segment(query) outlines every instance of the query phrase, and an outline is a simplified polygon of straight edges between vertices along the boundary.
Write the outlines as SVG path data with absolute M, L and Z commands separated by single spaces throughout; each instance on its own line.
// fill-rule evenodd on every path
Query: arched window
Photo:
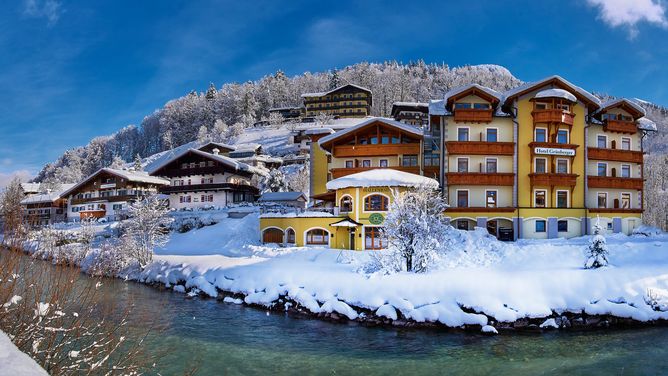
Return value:
M 268 228 L 263 231 L 263 238 L 262 236 L 263 243 L 276 243 L 281 244 L 283 241 L 283 231 L 279 229 L 275 228 Z
M 375 194 L 377 195 L 370 195 L 365 198 L 365 211 L 388 211 L 389 200 L 386 196 Z
M 340 203 L 340 211 L 343 212 L 349 212 L 353 211 L 353 205 L 352 198 L 349 196 L 345 196 L 341 198 Z
M 296 243 L 296 239 L 295 232 L 292 228 L 288 228 L 286 232 L 286 243 L 290 244 L 294 244 Z
M 329 235 L 327 231 L 322 229 L 312 229 L 307 232 L 306 237 L 306 244 L 311 245 L 328 245 L 328 239 Z

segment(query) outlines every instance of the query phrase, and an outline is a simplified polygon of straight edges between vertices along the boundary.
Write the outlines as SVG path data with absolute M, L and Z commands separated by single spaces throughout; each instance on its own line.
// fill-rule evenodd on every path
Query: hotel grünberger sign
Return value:
M 535 150 L 535 154 L 545 155 L 566 156 L 575 156 L 575 150 L 571 149 L 552 148 L 540 147 L 536 147 Z

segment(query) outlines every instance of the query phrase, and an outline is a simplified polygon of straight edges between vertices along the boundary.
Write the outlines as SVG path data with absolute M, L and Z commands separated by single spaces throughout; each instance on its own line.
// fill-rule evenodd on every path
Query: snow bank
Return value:
M 4 332 L 0 331 L 0 374 L 5 375 L 20 375 L 25 376 L 48 375 L 48 373 L 43 369 L 31 358 L 26 354 L 22 352 L 11 342 L 9 338 Z

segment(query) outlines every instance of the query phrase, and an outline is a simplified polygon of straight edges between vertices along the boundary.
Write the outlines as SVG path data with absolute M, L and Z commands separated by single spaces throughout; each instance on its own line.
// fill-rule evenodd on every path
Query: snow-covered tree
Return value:
M 284 192 L 289 190 L 288 184 L 287 184 L 285 176 L 282 171 L 278 169 L 275 169 L 270 171 L 268 175 L 264 179 L 262 183 L 263 188 L 263 192 Z
M 440 253 L 445 253 L 449 237 L 449 229 L 443 213 L 448 206 L 437 191 L 424 187 L 423 187 L 400 194 L 395 191 L 393 200 L 384 223 L 383 234 L 387 242 L 387 250 L 374 253 L 374 262 L 378 264 L 380 269 L 389 273 L 403 271 L 422 273 L 426 272 L 433 266 Z
M 137 260 L 142 268 L 152 261 L 154 248 L 166 245 L 169 239 L 168 227 L 173 219 L 168 215 L 169 211 L 165 202 L 156 195 L 150 195 L 129 205 L 129 219 L 123 223 L 123 241 L 129 255 L 132 259 Z
M 142 161 L 140 155 L 137 153 L 134 158 L 133 163 L 133 167 L 134 171 L 142 171 Z
M 286 175 L 286 179 L 289 190 L 297 192 L 303 192 L 308 197 L 310 193 L 309 191 L 310 187 L 310 167 L 309 162 L 304 163 L 296 172 L 290 175 Z
M 608 265 L 608 252 L 606 240 L 603 234 L 603 229 L 600 223 L 600 219 L 597 215 L 597 220 L 593 229 L 593 236 L 587 249 L 585 265 L 585 268 L 589 269 L 593 269 L 606 266 Z
M 210 137 L 209 132 L 206 126 L 202 125 L 199 129 L 198 131 L 197 138 L 197 142 L 201 144 L 203 144 L 209 141 L 210 141 Z
M 268 119 L 269 125 L 274 126 L 278 126 L 282 124 L 283 124 L 284 119 L 283 116 L 278 113 L 274 112 L 273 112 L 269 115 Z
M 113 169 L 122 169 L 125 165 L 125 161 L 122 159 L 117 155 L 115 155 L 109 167 Z
M 244 131 L 245 127 L 243 123 L 236 123 L 230 127 L 228 131 L 228 138 L 235 138 L 239 136 L 244 133 Z
M 334 116 L 330 114 L 324 113 L 319 113 L 319 114 L 315 116 L 315 122 L 319 125 L 327 125 L 332 123 L 334 119 Z
M 223 142 L 227 139 L 228 135 L 228 125 L 224 121 L 220 119 L 216 119 L 214 123 L 213 129 L 211 133 L 211 141 L 216 142 Z

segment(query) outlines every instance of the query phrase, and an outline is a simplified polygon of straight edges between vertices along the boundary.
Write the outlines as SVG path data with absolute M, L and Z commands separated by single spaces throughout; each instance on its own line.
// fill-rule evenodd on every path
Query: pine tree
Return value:
M 606 240 L 603 234 L 603 229 L 600 223 L 600 219 L 597 215 L 597 220 L 594 226 L 594 233 L 587 250 L 585 265 L 585 269 L 594 269 L 608 265 L 608 252 Z
M 125 165 L 125 161 L 122 159 L 117 155 L 116 154 L 113 158 L 112 162 L 109 166 L 110 168 L 115 169 L 122 169 Z
M 337 69 L 334 69 L 330 77 L 329 85 L 329 89 L 332 90 L 341 86 L 341 80 L 339 76 L 338 71 Z
M 274 169 L 266 176 L 263 182 L 263 192 L 284 192 L 289 190 L 288 184 L 287 184 L 285 176 L 282 171 L 278 169 Z
M 142 171 L 142 161 L 140 155 L 137 153 L 134 158 L 133 165 L 135 171 Z
M 217 90 L 214 84 L 212 83 L 210 83 L 209 87 L 206 92 L 205 97 L 208 100 L 206 101 L 211 101 L 215 99 L 217 92 Z
M 210 136 L 208 130 L 206 126 L 202 125 L 199 129 L 198 131 L 197 140 L 198 143 L 203 144 L 209 141 L 210 140 Z

